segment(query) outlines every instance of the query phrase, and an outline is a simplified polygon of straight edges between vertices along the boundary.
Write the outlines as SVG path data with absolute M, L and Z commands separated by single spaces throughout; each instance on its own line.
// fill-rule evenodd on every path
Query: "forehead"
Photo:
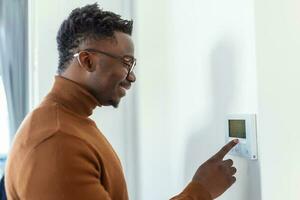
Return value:
M 110 38 L 99 40 L 91 40 L 84 45 L 85 47 L 83 48 L 93 48 L 104 51 L 108 51 L 113 53 L 117 53 L 121 55 L 133 55 L 134 53 L 134 45 L 130 35 L 120 32 L 115 32 L 114 37 L 115 38 Z

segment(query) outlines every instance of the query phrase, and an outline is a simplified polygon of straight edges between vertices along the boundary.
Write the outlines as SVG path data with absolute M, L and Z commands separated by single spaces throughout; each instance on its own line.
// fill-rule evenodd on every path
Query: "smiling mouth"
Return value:
M 130 83 L 122 82 L 119 86 L 120 89 L 123 97 L 124 96 L 126 95 L 126 91 L 130 89 L 131 88 L 131 84 Z
M 123 86 L 118 87 L 120 88 L 122 92 L 122 96 L 125 96 L 126 95 L 126 91 L 127 89 Z
M 131 86 L 132 85 L 126 85 L 122 84 L 119 86 L 125 89 L 125 90 L 129 90 Z
M 129 83 L 120 83 L 122 84 L 118 85 L 126 90 L 129 90 L 131 88 L 131 84 Z

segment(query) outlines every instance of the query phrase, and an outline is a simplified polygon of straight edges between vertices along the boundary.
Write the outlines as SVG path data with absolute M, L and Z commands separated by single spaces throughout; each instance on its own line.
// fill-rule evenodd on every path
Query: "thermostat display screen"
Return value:
M 244 120 L 230 120 L 228 121 L 229 125 L 229 137 L 242 138 L 246 138 L 246 121 Z

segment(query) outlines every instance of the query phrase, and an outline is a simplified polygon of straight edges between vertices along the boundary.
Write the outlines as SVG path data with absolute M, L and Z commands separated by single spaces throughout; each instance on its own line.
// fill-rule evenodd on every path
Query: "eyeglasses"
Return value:
M 74 54 L 74 57 L 78 57 L 80 53 L 86 51 L 86 52 L 97 53 L 102 54 L 107 56 L 118 60 L 126 67 L 128 71 L 128 75 L 132 72 L 136 65 L 136 58 L 133 57 L 128 55 L 122 56 L 115 55 L 110 53 L 94 49 L 86 49 Z

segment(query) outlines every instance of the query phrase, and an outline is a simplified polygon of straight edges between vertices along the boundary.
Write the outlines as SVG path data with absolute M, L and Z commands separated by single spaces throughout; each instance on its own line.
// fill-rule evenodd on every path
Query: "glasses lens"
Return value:
M 124 56 L 123 58 L 123 62 L 130 71 L 135 64 L 135 59 L 132 57 L 128 56 Z

